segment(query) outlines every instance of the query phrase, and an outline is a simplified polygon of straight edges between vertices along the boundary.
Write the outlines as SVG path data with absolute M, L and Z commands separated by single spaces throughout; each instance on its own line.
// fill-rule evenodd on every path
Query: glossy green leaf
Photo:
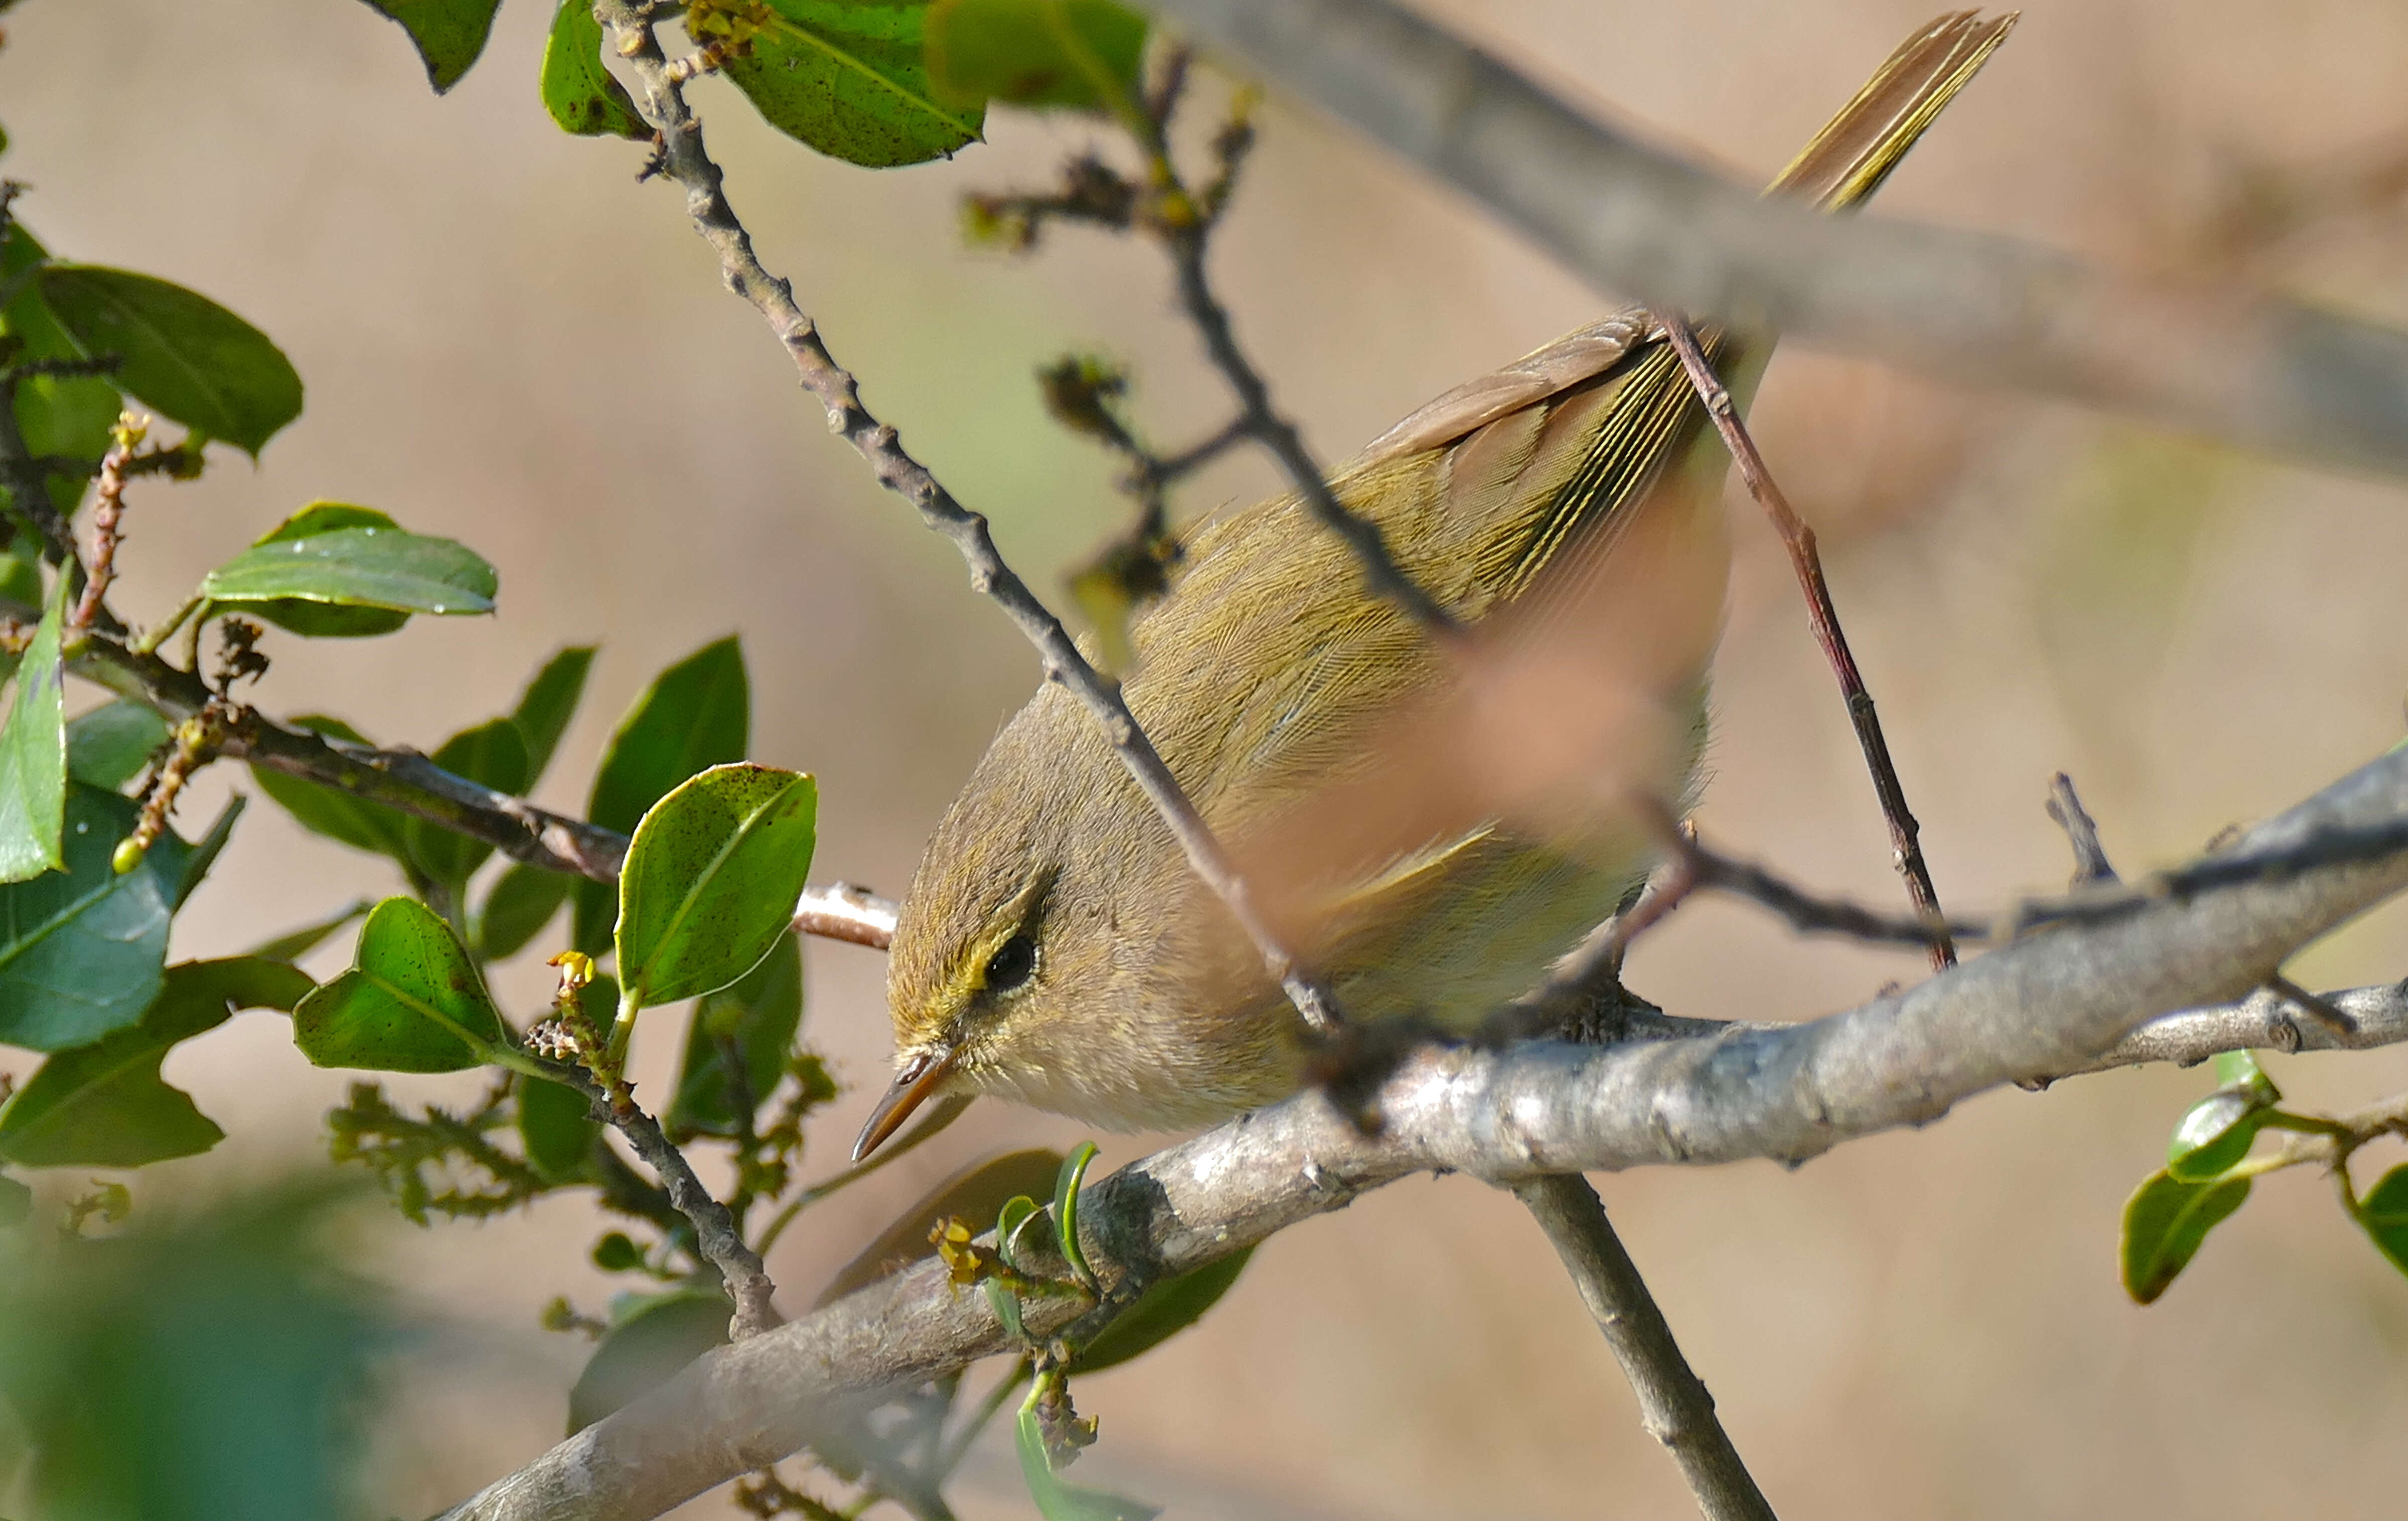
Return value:
M 480 55 L 489 36 L 500 0 L 366 0 L 371 7 L 400 24 L 407 31 L 425 67 L 431 86 L 440 95 L 458 82 Z
M 754 36 L 749 55 L 731 60 L 723 71 L 773 126 L 824 153 L 869 167 L 899 166 L 945 156 L 980 138 L 982 108 L 940 103 L 931 92 L 924 58 L 923 27 L 928 7 L 926 0 L 769 0 L 779 22 Z
M 1007 1338 L 1012 1342 L 1025 1342 L 1027 1339 L 1019 1295 L 999 1279 L 991 1277 L 981 1281 L 979 1286 Z
M 36 458 L 52 457 L 96 463 L 110 444 L 110 431 L 124 406 L 117 388 L 104 378 L 28 376 L 17 383 L 15 412 L 28 452 Z M 83 357 L 43 303 L 38 290 L 30 279 L 0 317 L 0 333 L 22 340 L 25 359 L 69 360 Z M 40 244 L 13 217 L 0 248 L 0 285 L 8 283 L 47 257 Z M 71 515 L 90 485 L 90 477 L 79 470 L 54 474 L 49 482 L 52 503 L 62 515 Z M 33 595 L 19 598 L 36 607 L 41 601 L 37 584 Z
M 469 615 L 492 612 L 498 580 L 489 563 L 454 540 L 409 533 L 380 513 L 343 504 L 320 503 L 305 509 L 256 544 L 208 573 L 199 593 L 215 604 L 237 607 L 301 634 L 328 638 L 388 632 L 408 614 Z M 355 611 L 326 618 L 329 609 L 374 610 L 381 616 L 364 620 Z
M 1188 1272 L 1152 1284 L 1094 1339 L 1077 1351 L 1067 1369 L 1074 1373 L 1099 1371 L 1140 1356 L 1199 1319 L 1229 1290 L 1251 1257 L 1250 1246 Z
M 2238 1209 L 2250 1194 L 2250 1180 L 2243 1178 L 2209 1182 L 2186 1182 L 2162 1170 L 2144 1181 L 2128 1200 L 2124 1212 L 2121 1258 L 2124 1287 L 2137 1303 L 2147 1304 L 2160 1297 L 2193 1257 L 2210 1230 Z
M 518 1085 L 518 1122 L 527 1160 L 547 1176 L 562 1179 L 581 1173 L 601 1130 L 583 1094 L 559 1083 L 522 1077 Z
M 116 791 L 138 775 L 171 736 L 171 726 L 147 705 L 121 698 L 82 713 L 65 725 L 66 765 L 70 777 L 92 785 Z
M 520 728 L 527 758 L 527 787 L 532 787 L 543 775 L 579 705 L 595 654 L 595 646 L 577 646 L 560 650 L 532 678 L 510 716 Z
M 597 769 L 586 815 L 594 825 L 631 833 L 644 814 L 672 788 L 709 767 L 743 760 L 749 740 L 749 682 L 739 642 L 733 637 L 714 642 L 662 672 L 622 719 Z M 609 883 L 585 882 L 579 884 L 572 943 L 578 949 L 595 955 L 610 946 L 618 898 Z
M 538 91 L 549 114 L 566 133 L 582 136 L 616 136 L 640 141 L 652 136 L 623 86 L 609 72 L 602 60 L 603 35 L 589 0 L 560 0 L 551 29 L 541 66 Z
M 2169 1140 L 2168 1170 L 2179 1180 L 2197 1182 L 2214 1178 L 2243 1160 L 2281 1095 L 2249 1052 L 2222 1053 L 2214 1059 L 2219 1089 L 2186 1111 Z
M 1108 110 L 1137 101 L 1148 22 L 1143 15 L 1111 0 L 935 0 L 927 8 L 924 36 L 925 59 L 932 92 L 941 100 L 966 104 L 994 99 L 1022 106 Z
M 638 1301 L 603 1337 L 571 1391 L 567 1429 L 571 1435 L 609 1414 L 670 1378 L 700 1356 L 726 1342 L 732 1305 L 716 1290 L 696 1288 L 674 1291 Z
M 248 797 L 239 794 L 230 796 L 201 839 L 193 842 L 183 860 L 170 908 L 179 911 L 203 881 L 230 839 L 234 828 L 248 806 Z
M 42 300 L 82 355 L 119 355 L 123 362 L 111 377 L 117 386 L 153 410 L 210 438 L 228 440 L 254 455 L 275 433 L 297 417 L 304 402 L 302 381 L 283 353 L 259 330 L 205 296 L 152 277 L 93 265 L 50 263 L 36 276 Z
M 406 815 L 333 787 L 254 764 L 251 771 L 259 787 L 307 828 L 351 847 L 407 861 Z M 289 721 L 293 727 L 355 745 L 366 745 L 368 741 L 343 721 L 323 715 L 309 715 Z
M 200 1112 L 188 1095 L 163 1081 L 160 1065 L 173 1045 L 217 1026 L 240 1009 L 291 1010 L 315 984 L 291 966 L 252 957 L 182 963 L 166 970 L 163 990 L 135 1026 L 50 1057 L 0 1112 L 0 1159 L 29 1167 L 88 1166 L 131 1168 L 208 1150 L 223 1136 L 219 1127 Z
M 997 1252 L 1015 1271 L 1033 1272 L 1037 1265 L 1025 1257 L 1023 1233 L 1029 1221 L 1036 1217 L 1039 1212 L 1032 1198 L 1025 1195 L 1018 1195 L 1006 1201 L 996 1214 L 994 1226 Z
M 635 832 L 619 881 L 621 910 L 615 936 L 618 972 L 630 1008 L 653 1007 L 728 986 L 758 964 L 791 925 L 795 904 L 805 885 L 815 839 L 816 787 L 808 775 L 749 765 L 717 767 L 679 785 L 647 813 Z
M 248 954 L 257 958 L 293 963 L 308 954 L 334 935 L 368 912 L 373 904 L 368 900 L 360 898 L 330 916 L 264 942 L 253 948 Z
M 2384 1256 L 2403 1273 L 2408 1273 L 2408 1163 L 2391 1169 L 2360 1200 L 2358 1218 L 2362 1227 Z
M 489 960 L 500 960 L 515 954 L 542 932 L 576 887 L 580 879 L 515 862 L 496 878 L 475 913 L 471 935 L 479 954 Z
M 516 795 L 529 785 L 529 760 L 519 725 L 510 718 L 497 718 L 455 735 L 437 750 L 431 760 L 443 769 L 502 793 Z M 414 816 L 404 825 L 404 838 L 412 861 L 429 880 L 445 885 L 456 896 L 493 852 L 490 844 Z
M 1041 1193 L 1051 1187 L 1063 1159 L 1061 1153 L 1036 1147 L 982 1158 L 947 1178 L 897 1214 L 893 1223 L 838 1272 L 814 1302 L 822 1307 L 932 1254 L 929 1235 L 939 1221 L 955 1217 L 979 1228 L 997 1220 L 1003 1208 L 1015 1197 Z
M 170 922 L 190 849 L 172 830 L 164 832 L 135 870 L 120 875 L 111 865 L 115 847 L 134 829 L 139 811 L 130 798 L 70 782 L 64 804 L 64 870 L 0 887 L 0 1042 L 50 1052 L 83 1045 L 136 1024 L 160 991 Z
M 448 925 L 414 898 L 392 897 L 373 909 L 361 934 L 352 968 L 308 997 L 294 1012 L 294 1043 L 317 1066 L 422 1072 L 455 1071 L 482 1064 L 488 1048 L 504 1038 L 500 1018 L 471 960 Z
M 1020 1409 L 1016 1428 L 1016 1445 L 1025 1482 L 1043 1521 L 1149 1521 L 1161 1514 L 1161 1509 L 1124 1497 L 1068 1483 L 1057 1476 L 1048 1454 L 1038 1413 L 1042 1381 Z
M 62 846 L 67 771 L 62 640 L 69 582 L 64 575 L 57 580 L 33 638 L 17 670 L 13 695 L 5 721 L 0 721 L 0 882 L 21 882 L 64 867 Z
M 1098 1153 L 1093 1141 L 1082 1141 L 1064 1161 L 1057 1173 L 1052 1209 L 1060 1252 L 1080 1281 L 1092 1288 L 1097 1280 L 1085 1256 L 1079 1233 L 1079 1198 L 1086 1170 Z
M 736 1135 L 739 1112 L 735 1078 L 740 1075 L 745 1114 L 758 1108 L 780 1083 L 803 1010 L 801 947 L 790 929 L 762 960 L 738 981 L 696 1000 L 671 1102 L 662 1120 L 673 1134 Z

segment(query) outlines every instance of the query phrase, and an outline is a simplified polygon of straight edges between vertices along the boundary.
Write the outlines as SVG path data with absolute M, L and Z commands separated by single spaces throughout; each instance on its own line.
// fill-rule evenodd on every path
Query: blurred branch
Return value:
M 1544 1177 L 1515 1185 L 1513 1193 L 1534 1215 L 1553 1244 L 1628 1379 L 1639 1402 L 1644 1429 L 1672 1454 L 1708 1521 L 1776 1521 L 1774 1514 L 1715 1414 L 1713 1399 L 1687 1362 L 1639 1270 L 1614 1231 L 1596 1190 L 1577 1174 Z
M 1221 845 L 1128 709 L 1117 687 L 1085 660 L 1060 622 L 1000 557 L 982 516 L 962 506 L 929 471 L 902 448 L 896 428 L 876 419 L 861 402 L 855 379 L 837 364 L 810 317 L 796 303 L 789 281 L 767 272 L 723 190 L 723 171 L 705 151 L 702 130 L 658 41 L 650 7 L 630 0 L 595 0 L 595 13 L 640 86 L 638 108 L 661 137 L 656 170 L 682 189 L 695 231 L 716 253 L 726 285 L 754 307 L 794 360 L 802 386 L 825 408 L 829 427 L 859 451 L 881 484 L 913 504 L 925 524 L 952 541 L 969 567 L 972 587 L 994 600 L 1038 650 L 1046 677 L 1068 689 L 1096 720 L 1118 758 L 1176 838 L 1192 869 L 1224 902 L 1307 1024 L 1318 1032 L 1335 1029 L 1340 1021 L 1334 1000 L 1282 943 Z
M 2241 858 L 2282 859 L 2320 839 L 2393 838 L 2391 848 L 2279 872 L 2221 878 L 2186 896 L 2154 895 L 2115 916 L 2066 922 L 1853 1010 L 1796 1026 L 1733 1026 L 1714 1035 L 1598 1048 L 1552 1042 L 1419 1049 L 1399 1063 L 1376 1098 L 1384 1126 L 1366 1134 L 1311 1091 L 1130 1165 L 1090 1190 L 1081 1212 L 1090 1256 L 1113 1282 L 1183 1272 L 1412 1173 L 1451 1169 L 1510 1184 L 1554 1173 L 1763 1158 L 1796 1164 L 1855 1138 L 1934 1122 L 1965 1098 L 2005 1083 L 2207 1051 L 2203 1031 L 2253 1042 L 2272 1028 L 2270 1012 L 2206 1009 L 2253 988 L 2300 946 L 2408 886 L 2408 751 L 2386 755 L 2243 836 L 2230 850 Z M 455 1521 L 643 1521 L 719 1483 L 792 1453 L 854 1407 L 1015 1345 L 981 1298 L 955 1294 L 940 1262 L 916 1265 L 786 1327 L 706 1357 L 658 1391 L 588 1428 L 451 1514 Z M 2408 1018 L 2395 1002 L 2382 1020 L 2360 994 L 2342 995 L 2360 1025 L 2349 1041 L 2408 1036 Z M 1078 1312 L 1067 1301 L 1029 1301 L 1026 1329 L 1041 1339 Z M 2175 1011 L 2181 1040 L 2152 1041 L 2147 1022 Z M 2300 1042 L 2344 1043 L 2342 1032 L 2300 1031 Z
M 1952 382 L 1996 385 L 2110 408 L 2262 449 L 2396 474 L 2408 472 L 2408 333 L 2262 293 L 2177 284 L 2121 274 L 2016 239 L 1865 215 L 1836 219 L 1756 194 L 1595 122 L 1497 59 L 1389 0 L 1149 0 L 1150 7 L 1472 197 L 1593 282 L 1657 309 L 1680 309 L 1740 327 L 1773 327 L 1813 345 L 1900 363 Z

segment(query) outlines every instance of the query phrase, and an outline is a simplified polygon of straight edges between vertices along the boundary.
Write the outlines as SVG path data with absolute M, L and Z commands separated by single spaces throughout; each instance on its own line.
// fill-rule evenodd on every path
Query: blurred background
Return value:
M 670 188 L 635 183 L 640 148 L 560 135 L 533 89 L 549 5 L 510 0 L 480 65 L 439 101 L 398 29 L 343 0 L 31 0 L 7 17 L 0 96 L 22 215 L 61 256 L 154 271 L 222 300 L 279 340 L 307 380 L 308 412 L 252 467 L 222 461 L 197 486 L 136 488 L 119 606 L 155 616 L 209 567 L 310 498 L 354 500 L 472 544 L 502 571 L 497 618 L 418 621 L 391 639 L 315 646 L 277 635 L 259 700 L 273 712 L 340 711 L 380 741 L 424 745 L 506 708 L 554 647 L 599 640 L 595 682 L 539 800 L 573 811 L 616 715 L 661 666 L 732 630 L 752 663 L 756 758 L 817 773 L 824 798 L 817 875 L 902 892 L 935 816 L 1038 673 L 1021 639 L 965 585 L 957 559 L 829 437 L 754 314 L 725 294 Z M 1770 1164 L 1600 1178 L 1608 1203 L 1761 1483 L 1785 1517 L 2375 1515 L 2408 1486 L 2408 1290 L 2303 1175 L 2274 1180 L 2157 1306 L 2134 1309 L 2115 1282 L 2117 1211 L 2206 1075 L 2151 1069 L 1983 1098 L 1931 1130 L 1856 1143 L 1793 1174 Z M 2128 871 L 2296 799 L 2398 739 L 2408 682 L 2408 494 L 2103 418 L 1789 349 L 1775 359 L 1756 415 L 1771 466 L 1822 535 L 1836 595 L 1884 715 L 1945 903 L 1972 911 L 2059 884 L 2069 862 L 2040 806 L 2052 770 L 2073 774 Z M 1691 1507 L 1542 1240 L 1511 1198 L 1452 1178 L 1407 1183 L 1274 1240 L 1201 1327 L 1078 1391 L 1104 1439 L 1079 1472 L 1199 1516 L 1658 1516 Z M 2408 323 L 2408 7 L 2319 0 L 2029 0 L 2021 29 L 1883 193 L 1883 211 L 2013 234 L 2131 267 L 2259 283 Z M 710 82 L 695 91 L 738 209 L 877 408 L 1043 588 L 1125 520 L 1109 460 L 1046 420 L 1030 372 L 1068 348 L 1097 349 L 1134 366 L 1138 417 L 1168 446 L 1216 428 L 1226 408 L 1150 249 L 1073 231 L 1024 260 L 962 247 L 961 194 L 1049 181 L 1080 126 L 996 111 L 989 142 L 948 164 L 875 174 L 815 158 Z M 1274 97 L 1217 265 L 1240 333 L 1324 459 L 1339 460 L 1417 403 L 1614 305 L 1362 140 Z M 1931 7 L 1931 0 L 1429 0 L 1425 7 L 1600 114 L 1756 180 L 1770 174 Z M 380 1514 L 437 1510 L 552 1443 L 586 1343 L 536 1327 L 554 1294 L 596 1310 L 617 1284 L 584 1261 L 598 1217 L 576 1198 L 480 1226 L 375 1226 L 368 1270 L 438 1331 L 397 1353 L 373 1462 Z M 1899 898 L 1871 792 L 1770 532 L 1736 498 L 1738 559 L 1701 824 L 1712 839 L 1825 888 Z M 1921 974 L 1918 959 L 1800 940 L 1749 910 L 1702 903 L 1642 943 L 1631 984 L 1680 1014 L 1812 1017 Z M 280 1015 L 251 1014 L 174 1054 L 165 1071 L 230 1132 L 216 1152 L 132 1179 L 140 1201 L 323 1166 L 322 1116 L 349 1079 L 303 1063 Z M 388 871 L 258 806 L 179 930 L 178 956 L 222 954 L 394 884 Z M 1065 1122 L 984 1104 L 936 1143 L 804 1218 L 769 1263 L 791 1310 L 932 1180 L 988 1148 L 1078 1140 Z M 890 1044 L 876 954 L 810 945 L 808 1032 L 852 1091 L 818 1123 L 807 1172 L 831 1171 L 883 1077 Z M 2314 948 L 2292 974 L 2325 988 L 2408 973 L 2408 909 L 2396 905 Z M 2271 1062 L 2294 1099 L 2347 1106 L 2408 1084 L 2408 1052 Z M 1188 513 L 1252 501 L 1274 478 L 1243 457 L 1182 488 Z M 966 1516 L 1026 1514 L 999 1442 L 961 1494 Z M 665 1019 L 638 1059 L 657 1086 L 677 1046 Z M 501 980 L 523 1018 L 547 986 L 538 966 Z M 464 1096 L 460 1080 L 395 1078 L 397 1097 Z M 221 768 L 186 818 L 244 779 Z M 1107 1137 L 1106 1166 L 1155 1143 Z

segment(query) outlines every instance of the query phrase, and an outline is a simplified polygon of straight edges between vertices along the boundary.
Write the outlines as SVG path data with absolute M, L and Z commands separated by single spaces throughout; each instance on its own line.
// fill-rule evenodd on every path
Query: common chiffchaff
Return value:
M 1311 798 L 1353 786 L 1362 809 L 1396 811 L 1401 786 L 1380 791 L 1383 753 L 1442 751 L 1450 730 L 1482 725 L 1482 705 L 1431 706 L 1429 695 L 1480 676 L 1367 590 L 1348 551 L 1291 495 L 1212 521 L 1192 536 L 1178 582 L 1138 624 L 1127 703 L 1211 826 L 1235 846 L 1255 886 L 1276 880 L 1279 917 L 1354 1019 L 1410 1012 L 1460 1029 L 1533 984 L 1548 964 L 1634 892 L 1649 864 L 1637 836 L 1529 820 L 1466 782 L 1487 817 L 1405 808 L 1398 830 L 1311 827 Z M 929 841 L 892 942 L 888 984 L 899 1073 L 855 1148 L 864 1156 L 934 1095 L 996 1094 L 1111 1129 L 1197 1126 L 1283 1097 L 1299 1083 L 1306 1031 L 1231 917 L 1190 870 L 1176 842 L 1074 696 L 1049 683 L 999 733 Z M 1647 677 L 1675 712 L 1672 739 L 1626 780 L 1677 797 L 1692 785 L 1702 735 L 1704 671 L 1720 617 L 1721 572 L 1683 581 L 1632 562 L 1641 542 L 1716 546 L 1726 455 L 1661 332 L 1633 310 L 1579 331 L 1415 412 L 1333 476 L 1338 498 L 1381 528 L 1398 566 L 1481 637 L 1562 580 L 1591 599 L 1627 607 L 1672 583 L 1700 638 L 1666 637 L 1679 668 Z M 1907 41 L 1770 188 L 1837 210 L 1866 198 L 2002 39 L 2014 20 L 1945 16 Z M 1743 401 L 1770 354 L 1770 335 L 1709 337 L 1725 383 Z M 1579 723 L 1577 696 L 1519 722 L 1543 751 L 1550 722 Z M 1665 619 L 1625 617 L 1620 637 L 1647 644 Z M 1284 844 L 1313 857 L 1283 877 Z M 1418 703 L 1427 722 L 1420 732 L 1396 725 Z

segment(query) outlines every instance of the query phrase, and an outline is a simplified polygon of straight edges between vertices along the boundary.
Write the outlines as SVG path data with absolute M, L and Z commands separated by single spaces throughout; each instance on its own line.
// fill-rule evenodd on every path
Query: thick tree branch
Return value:
M 1646 304 L 1751 328 L 1773 327 L 1811 345 L 1899 362 L 1948 380 L 2004 386 L 2107 407 L 2260 448 L 2397 474 L 2408 472 L 2408 333 L 2264 294 L 2192 288 L 2119 274 L 2020 240 L 1869 216 L 1830 218 L 1755 194 L 1592 121 L 1512 68 L 1389 0 L 1147 0 L 1153 9 L 1466 194 L 1601 287 Z
M 2272 1026 L 2255 994 L 2236 1012 L 2202 1008 L 2246 994 L 2300 946 L 2408 886 L 2408 833 L 2386 853 L 2334 856 L 2302 869 L 2217 878 L 2185 897 L 2154 897 L 2114 917 L 2068 921 L 1858 1008 L 1798 1026 L 1732 1026 L 1711 1037 L 1598 1048 L 1551 1043 L 1424 1049 L 1403 1061 L 1377 1096 L 1384 1128 L 1365 1136 L 1317 1093 L 1305 1093 L 1127 1167 L 1091 1189 L 1081 1212 L 1092 1256 L 1108 1274 L 1151 1278 L 1193 1268 L 1414 1172 L 1456 1169 L 1508 1184 L 1543 1175 L 1676 1162 L 1801 1161 L 1852 1139 L 1938 1119 L 1958 1101 L 1996 1086 L 2097 1068 L 2111 1054 L 2134 1061 L 2204 1055 L 2203 1032 L 2254 1041 Z M 955 1294 L 935 1261 L 916 1266 L 785 1327 L 705 1358 L 661 1390 L 585 1430 L 452 1514 L 461 1521 L 643 1521 L 730 1477 L 786 1456 L 852 1409 L 1010 1345 L 980 1297 Z M 2319 838 L 2377 838 L 2408 821 L 2408 751 L 2381 758 L 2246 835 L 2229 850 L 2241 858 L 2285 859 Z M 2362 1025 L 2354 1040 L 2408 1029 L 2397 1007 L 2383 1025 L 2361 995 L 2339 996 Z M 1041 1338 L 1076 1312 L 1060 1301 L 1031 1301 L 1027 1328 Z M 2144 1024 L 2177 1009 L 2178 1040 L 2152 1045 Z M 2340 1041 L 2337 1032 L 2300 1030 L 2302 1046 Z

